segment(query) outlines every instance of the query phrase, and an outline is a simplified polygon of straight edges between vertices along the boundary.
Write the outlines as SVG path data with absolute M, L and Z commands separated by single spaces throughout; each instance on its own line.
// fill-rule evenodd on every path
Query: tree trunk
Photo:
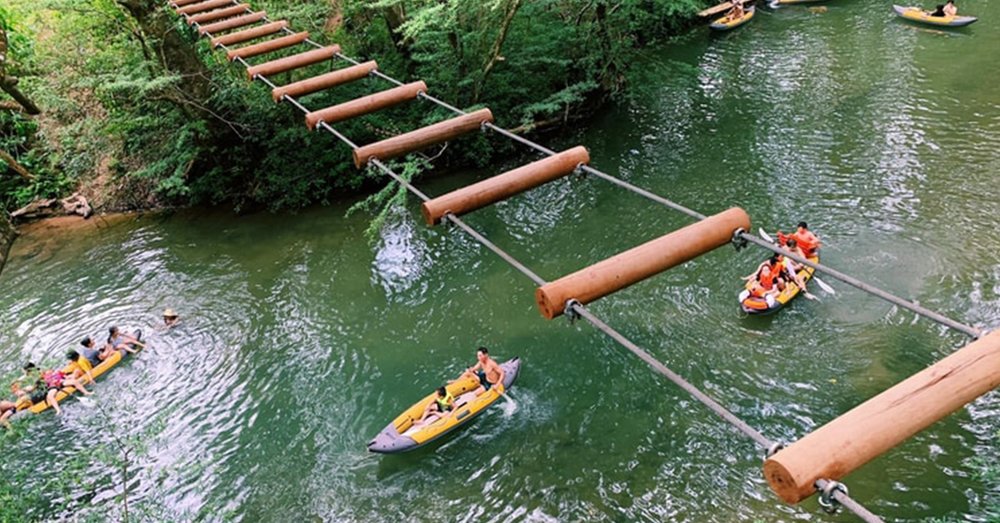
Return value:
M 18 163 L 14 157 L 2 150 L 0 150 L 0 159 L 4 160 L 11 169 L 27 181 L 31 181 L 35 178 L 27 169 Z
M 498 61 L 502 60 L 501 54 L 502 48 L 515 16 L 522 4 L 522 0 L 509 0 L 506 6 L 504 17 L 501 24 L 500 29 L 489 52 L 487 61 L 484 67 L 479 79 L 476 84 L 473 96 L 473 103 L 478 102 L 483 87 L 490 73 L 493 69 Z
M 25 95 L 17 88 L 18 79 L 12 76 L 8 76 L 6 72 L 6 65 L 8 49 L 8 43 L 5 26 L 0 23 L 0 90 L 2 90 L 12 97 L 24 110 L 27 114 L 34 115 L 40 114 L 41 110 Z
M 2 270 L 6 260 L 9 250 L 11 244 L 14 240 L 17 233 L 7 216 L 6 212 L 0 209 L 0 270 Z
M 411 54 L 408 41 L 399 31 L 401 27 L 406 21 L 406 15 L 405 10 L 402 4 L 398 4 L 383 9 L 382 13 L 387 25 L 391 39 L 398 52 L 406 61 L 409 68 L 411 63 Z

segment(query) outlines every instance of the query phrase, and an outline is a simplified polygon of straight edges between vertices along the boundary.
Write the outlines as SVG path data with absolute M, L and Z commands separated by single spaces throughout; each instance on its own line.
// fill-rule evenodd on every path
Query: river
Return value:
M 86 460 L 67 482 L 58 467 L 117 437 L 140 439 L 129 482 L 132 506 L 154 520 L 197 521 L 853 521 L 851 515 L 824 515 L 813 498 L 793 508 L 778 501 L 761 477 L 761 451 L 695 401 L 585 323 L 542 320 L 534 304 L 532 283 L 456 229 L 425 227 L 412 197 L 370 243 L 364 235 L 370 216 L 344 213 L 352 201 L 281 215 L 198 210 L 113 220 L 94 219 L 85 227 L 30 232 L 15 243 L 0 281 L 0 375 L 12 372 L 23 360 L 58 356 L 84 335 L 97 336 L 112 324 L 145 329 L 150 348 L 100 381 L 91 404 L 67 402 L 63 416 L 42 415 L 5 446 L 4 458 L 36 468 L 31 485 L 61 482 L 33 518 L 116 516 L 120 477 L 108 458 Z M 945 33 L 895 20 L 887 2 L 839 1 L 820 14 L 803 8 L 763 9 L 752 23 L 726 35 L 696 28 L 644 57 L 629 94 L 579 131 L 548 141 L 555 149 L 587 144 L 597 167 L 708 214 L 739 204 L 769 231 L 805 219 L 827 242 L 822 261 L 961 321 L 988 328 L 1000 327 L 1000 183 L 1000 34 L 993 29 L 1000 3 L 977 1 L 960 5 L 983 19 L 969 29 Z M 817 302 L 798 300 L 774 317 L 744 318 L 735 302 L 740 280 L 764 257 L 760 250 L 726 247 L 595 303 L 591 310 L 773 439 L 793 440 L 967 343 L 965 337 L 843 285 Z M 854 497 L 890 521 L 995 521 L 1000 485 L 984 466 L 998 463 L 999 396 L 991 393 L 845 478 Z M 572 176 L 469 216 L 468 222 L 549 281 L 690 222 L 684 217 L 596 179 Z M 487 345 L 499 360 L 519 355 L 525 363 L 508 405 L 497 406 L 452 437 L 407 455 L 383 456 L 366 453 L 365 443 L 406 406 L 471 363 L 478 345 Z M 419 185 L 434 196 L 516 164 L 493 169 L 427 177 Z M 179 310 L 183 325 L 165 334 L 152 328 L 164 306 Z

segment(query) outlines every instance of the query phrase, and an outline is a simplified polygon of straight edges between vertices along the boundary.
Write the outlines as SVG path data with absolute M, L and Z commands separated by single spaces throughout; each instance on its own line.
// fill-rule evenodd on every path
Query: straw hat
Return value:
M 171 308 L 166 308 L 163 313 L 164 318 L 165 317 L 172 318 L 178 317 L 177 313 Z

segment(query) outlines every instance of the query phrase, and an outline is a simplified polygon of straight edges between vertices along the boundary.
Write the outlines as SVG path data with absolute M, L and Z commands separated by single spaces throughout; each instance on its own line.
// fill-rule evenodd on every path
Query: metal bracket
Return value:
M 837 490 L 846 495 L 850 495 L 847 486 L 837 481 L 828 480 L 820 492 L 819 501 L 820 506 L 829 514 L 834 514 L 838 512 L 841 506 L 840 502 L 835 499 L 834 494 Z
M 731 242 L 734 246 L 737 252 L 745 248 L 748 244 L 747 240 L 743 236 L 746 232 L 742 227 L 736 229 L 733 233 L 731 240 Z
M 781 441 L 775 441 L 767 450 L 765 456 L 765 461 L 773 456 L 780 451 L 786 447 L 785 443 Z
M 571 299 L 566 301 L 564 308 L 563 314 L 569 319 L 571 325 L 575 323 L 576 320 L 580 318 L 580 316 L 575 309 L 574 306 L 583 306 L 577 299 Z

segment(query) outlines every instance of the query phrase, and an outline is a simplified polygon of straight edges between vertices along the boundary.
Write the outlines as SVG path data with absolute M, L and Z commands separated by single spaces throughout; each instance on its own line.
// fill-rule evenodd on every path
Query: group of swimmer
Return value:
M 505 373 L 502 367 L 489 356 L 489 350 L 485 347 L 479 347 L 476 352 L 477 362 L 474 366 L 465 370 L 459 379 L 470 377 L 479 381 L 479 385 L 473 392 L 477 397 L 489 390 L 495 388 L 499 394 L 505 394 L 504 385 Z M 418 423 L 423 422 L 433 416 L 443 419 L 449 416 L 455 409 L 456 398 L 447 390 L 446 386 L 440 386 L 436 392 L 436 398 L 428 404 Z M 453 383 L 458 380 L 454 380 L 448 383 Z
M 750 282 L 749 288 L 741 292 L 738 300 L 742 302 L 751 296 L 763 298 L 769 307 L 774 307 L 776 297 L 783 292 L 788 284 L 794 282 L 807 298 L 816 299 L 806 290 L 806 282 L 801 272 L 803 265 L 780 254 L 776 254 L 760 264 L 755 271 L 742 279 Z M 807 223 L 803 221 L 798 223 L 797 230 L 793 234 L 786 235 L 778 230 L 778 243 L 791 253 L 805 259 L 809 259 L 815 257 L 822 243 L 820 239 L 809 229 Z
M 9 419 L 14 413 L 44 402 L 55 411 L 57 415 L 62 413 L 58 400 L 58 393 L 69 386 L 86 396 L 93 394 L 86 386 L 94 382 L 93 369 L 118 352 L 121 357 L 138 352 L 137 348 L 144 348 L 145 344 L 135 337 L 124 333 L 115 325 L 108 329 L 107 341 L 99 345 L 89 336 L 85 337 L 79 342 L 81 349 L 69 349 L 66 354 L 67 364 L 60 369 L 41 369 L 32 362 L 26 363 L 22 368 L 22 374 L 10 385 L 10 390 L 14 397 L 14 401 L 0 400 L 0 424 L 9 428 Z M 162 329 L 168 329 L 178 325 L 180 319 L 176 312 L 169 308 L 164 311 Z

